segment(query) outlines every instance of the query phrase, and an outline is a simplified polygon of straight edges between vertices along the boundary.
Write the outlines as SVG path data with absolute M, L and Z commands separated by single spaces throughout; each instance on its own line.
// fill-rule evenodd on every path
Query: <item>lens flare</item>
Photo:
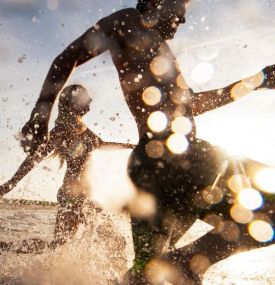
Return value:
M 174 133 L 178 133 L 181 134 L 186 135 L 191 132 L 192 128 L 192 125 L 190 120 L 189 119 L 189 118 L 182 116 L 178 116 L 180 117 L 177 117 L 172 121 L 171 128 Z
M 254 189 L 250 188 L 245 188 L 239 193 L 237 198 L 239 203 L 245 208 L 250 210 L 254 210 L 257 209 L 262 206 L 263 201 L 263 197 L 262 196 L 259 192 Z
M 275 168 L 263 168 L 257 172 L 255 178 L 254 177 L 254 182 L 259 189 L 267 193 L 271 193 L 274 194 L 275 192 Z
M 169 150 L 175 154 L 180 154 L 184 153 L 187 149 L 189 144 L 187 139 L 184 135 L 180 134 L 171 134 L 167 140 L 166 144 Z
M 147 88 L 143 91 L 142 98 L 144 102 L 144 103 L 150 106 L 153 106 L 158 104 L 161 100 L 161 92 L 157 87 L 151 86 Z
M 166 116 L 163 112 L 159 111 L 158 111 L 151 113 L 149 117 L 148 118 L 147 123 L 150 129 L 154 132 L 162 132 L 167 127 L 168 121 L 167 117 Z
M 256 220 L 249 224 L 248 230 L 251 237 L 260 242 L 266 242 L 271 241 L 274 237 L 274 231 L 271 225 L 268 223 L 264 221 L 260 220 Z

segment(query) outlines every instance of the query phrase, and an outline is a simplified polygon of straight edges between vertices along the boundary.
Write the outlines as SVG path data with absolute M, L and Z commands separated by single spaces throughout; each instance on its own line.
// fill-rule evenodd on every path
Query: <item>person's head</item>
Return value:
M 159 31 L 164 39 L 172 39 L 177 31 L 179 24 L 185 23 L 185 17 L 186 11 L 185 6 L 189 0 L 138 0 L 137 7 L 136 7 L 139 12 L 144 15 L 150 17 L 151 14 L 155 21 L 157 16 L 156 27 Z
M 90 111 L 90 104 L 92 100 L 88 93 L 86 89 L 80 85 L 74 84 L 75 85 L 70 85 L 64 88 L 61 93 L 59 97 L 58 110 L 58 116 L 60 116 L 64 117 L 68 119 L 72 118 L 81 117 Z
M 51 139 L 55 147 L 52 156 L 60 155 L 60 168 L 65 161 L 66 155 L 69 151 L 64 143 L 69 140 L 72 136 L 79 135 L 75 130 L 80 131 L 84 126 L 80 119 L 83 116 L 90 110 L 90 104 L 92 100 L 88 93 L 86 89 L 80 85 L 75 84 L 68 86 L 63 89 L 59 97 L 58 108 L 58 116 L 55 122 L 55 128 L 51 132 Z

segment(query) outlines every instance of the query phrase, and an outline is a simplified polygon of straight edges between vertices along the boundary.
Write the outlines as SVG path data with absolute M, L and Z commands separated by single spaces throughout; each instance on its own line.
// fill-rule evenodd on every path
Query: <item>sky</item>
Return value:
M 72 41 L 83 33 L 101 18 L 117 10 L 135 6 L 136 1 L 114 0 L 97 1 L 93 0 L 0 0 L 0 174 L 0 183 L 7 181 L 24 158 L 24 154 L 15 138 L 16 134 L 28 119 L 52 60 Z M 275 0 L 191 0 L 187 12 L 186 23 L 181 26 L 174 39 L 169 42 L 185 78 L 192 89 L 197 92 L 222 87 L 258 72 L 264 67 L 275 63 Z M 273 131 L 275 123 L 275 91 L 261 90 L 250 94 L 237 102 L 196 118 L 199 137 L 221 146 L 236 154 L 245 156 L 275 166 L 275 135 Z M 86 87 L 93 98 L 91 109 L 85 120 L 89 127 L 106 141 L 137 142 L 138 138 L 135 123 L 124 101 L 117 75 L 109 54 L 107 52 L 78 69 L 68 83 L 81 83 Z M 31 197 L 47 199 L 56 195 L 56 190 L 61 183 L 64 170 L 58 170 L 58 162 L 48 160 L 26 177 L 14 192 L 16 197 L 26 188 L 33 193 Z M 109 162 L 117 159 L 119 152 L 114 154 L 99 152 L 94 156 L 98 164 L 108 164 L 107 174 L 111 175 L 113 164 Z M 122 159 L 118 168 L 124 169 L 127 159 Z M 94 176 L 99 175 L 99 167 L 94 170 Z M 121 151 L 126 158 L 130 152 Z M 51 194 L 40 194 L 49 189 Z M 43 176 L 39 184 L 36 182 Z

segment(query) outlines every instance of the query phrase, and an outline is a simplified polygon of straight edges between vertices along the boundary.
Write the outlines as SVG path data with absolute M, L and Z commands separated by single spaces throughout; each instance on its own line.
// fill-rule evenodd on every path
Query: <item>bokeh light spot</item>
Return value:
M 191 271 L 192 271 L 197 274 L 203 274 L 211 265 L 211 263 L 207 257 L 202 255 L 195 255 L 190 261 L 190 266 L 189 264 Z
M 158 158 L 162 156 L 164 152 L 164 147 L 162 143 L 162 142 L 154 140 L 152 141 L 150 141 L 146 146 L 146 152 L 149 157 L 154 158 Z
M 179 281 L 183 279 L 182 278 L 180 270 L 176 267 L 169 263 L 163 260 L 157 259 L 152 259 L 147 265 L 145 269 L 145 273 L 151 285 L 152 284 L 164 284 L 169 282 L 173 284 L 179 284 Z
M 238 195 L 238 201 L 241 205 L 247 209 L 253 210 L 257 209 L 261 207 L 263 202 L 263 198 L 261 194 L 257 191 L 255 189 L 249 188 L 244 188 Z
M 151 218 L 153 217 L 156 211 L 156 204 L 155 197 L 151 194 L 143 191 L 139 191 L 132 201 L 129 203 L 128 207 L 130 212 L 133 217 L 137 218 L 148 219 L 146 218 Z
M 184 135 L 180 134 L 173 134 L 169 136 L 166 143 L 169 150 L 175 154 L 180 154 L 184 153 L 187 149 L 189 144 L 187 139 Z
M 152 73 L 156 76 L 161 76 L 167 73 L 170 69 L 171 65 L 171 61 L 166 58 L 163 56 L 157 56 L 159 57 L 155 57 L 150 64 L 150 68 Z
M 168 121 L 167 117 L 166 116 L 163 112 L 159 111 L 155 111 L 157 112 L 152 112 L 148 118 L 147 123 L 150 129 L 154 132 L 162 132 L 167 127 Z
M 171 127 L 173 132 L 176 133 L 182 134 L 186 135 L 191 132 L 192 128 L 192 125 L 189 119 L 189 118 L 182 116 L 178 116 L 180 117 L 176 117 L 172 122 Z
M 255 178 L 254 177 L 254 182 L 259 189 L 265 192 L 270 193 L 275 193 L 275 168 L 263 168 L 257 172 Z
M 153 106 L 157 104 L 161 101 L 161 92 L 157 87 L 151 86 L 147 88 L 143 91 L 142 98 L 144 102 L 144 103 L 150 106 Z
M 271 225 L 268 223 L 264 221 L 260 220 L 256 220 L 251 223 L 250 223 L 248 228 L 250 236 L 252 237 L 256 240 L 260 242 L 267 242 L 273 239 L 274 237 L 274 231 Z
M 202 192 L 202 196 L 205 202 L 206 202 L 211 205 L 214 205 L 220 203 L 223 199 L 224 195 L 222 189 L 216 186 L 215 187 L 209 186 L 210 187 L 206 187 Z
M 244 83 L 246 82 L 241 81 L 233 86 L 230 92 L 233 100 L 237 100 L 251 92 L 254 88 L 251 87 L 251 85 Z
M 250 187 L 250 183 L 249 178 L 243 175 L 239 174 L 234 174 L 236 175 L 231 176 L 229 180 L 228 179 L 227 184 L 231 191 L 238 193 L 245 188 L 249 188 Z
M 224 239 L 228 241 L 235 241 L 239 239 L 240 233 L 239 227 L 233 222 L 229 221 L 225 221 L 223 227 L 222 232 L 221 230 L 220 234 L 222 237 Z
M 231 216 L 235 221 L 239 223 L 246 224 L 252 221 L 253 217 L 253 212 L 250 210 L 245 208 L 238 204 L 235 204 L 230 210 L 230 214 Z
M 211 80 L 215 72 L 214 66 L 210 63 L 206 62 L 201 62 L 203 63 L 199 63 L 191 72 L 191 77 L 194 82 L 197 83 L 202 84 L 200 83 L 205 83 Z

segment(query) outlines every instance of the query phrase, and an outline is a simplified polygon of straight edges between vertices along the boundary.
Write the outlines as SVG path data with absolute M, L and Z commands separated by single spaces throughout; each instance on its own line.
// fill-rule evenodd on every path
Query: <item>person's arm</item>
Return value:
M 87 130 L 88 134 L 93 146 L 93 148 L 98 149 L 109 149 L 113 147 L 121 149 L 132 149 L 136 147 L 136 145 L 134 144 L 126 143 L 108 142 L 103 141 L 103 140 L 89 129 Z
M 33 150 L 31 152 L 35 151 L 43 142 L 47 140 L 46 133 L 47 135 L 48 124 L 52 108 L 55 100 L 71 74 L 75 68 L 105 51 L 109 48 L 108 37 L 104 32 L 104 28 L 106 25 L 106 18 L 100 21 L 93 27 L 88 30 L 80 37 L 72 43 L 59 55 L 55 58 L 46 77 L 40 94 L 29 120 L 22 129 L 22 133 L 25 138 L 20 142 L 25 151 Z
M 199 93 L 193 93 L 192 100 L 192 109 L 195 116 L 222 106 L 235 101 L 244 96 L 252 91 L 257 89 L 264 88 L 275 89 L 275 65 L 272 65 L 265 68 L 260 72 L 255 75 L 227 86 L 227 87 L 216 90 L 207 91 Z
M 102 141 L 103 142 L 99 145 L 99 149 L 109 149 L 113 147 L 117 149 L 117 148 L 122 149 L 130 149 L 128 148 L 132 149 L 136 147 L 136 145 L 135 144 L 125 143 L 110 142 L 106 142 Z
M 26 158 L 23 162 L 19 167 L 15 174 L 14 174 L 12 178 L 2 185 L 0 185 L 0 197 L 1 197 L 9 192 L 14 188 L 15 188 L 22 178 L 26 176 L 34 167 L 36 165 L 47 155 L 54 149 L 53 145 L 50 140 L 46 147 L 42 152 L 38 152 L 38 151 L 26 157 Z

